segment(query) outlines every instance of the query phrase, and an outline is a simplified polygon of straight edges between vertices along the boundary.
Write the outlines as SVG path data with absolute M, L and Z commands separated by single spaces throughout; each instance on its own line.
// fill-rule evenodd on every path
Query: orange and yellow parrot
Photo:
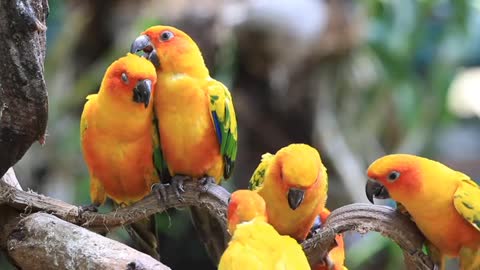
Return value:
M 247 269 L 252 270 L 275 269 L 292 269 L 305 270 L 310 269 L 307 259 L 301 247 L 294 239 L 289 236 L 281 236 L 271 225 L 266 222 L 266 215 L 265 202 L 257 193 L 247 190 L 240 190 L 232 193 L 228 209 L 228 215 L 229 231 L 233 236 L 221 258 L 218 268 L 220 270 L 240 270 Z
M 366 193 L 369 200 L 373 203 L 373 197 L 384 199 L 390 197 L 401 205 L 408 213 L 426 238 L 428 247 L 435 262 L 443 269 L 445 257 L 460 257 L 461 269 L 466 270 L 479 269 L 480 257 L 480 187 L 466 175 L 450 168 L 438 162 L 418 156 L 403 154 L 394 154 L 379 158 L 370 165 L 367 171 L 369 180 L 366 186 Z
M 237 152 L 237 123 L 231 95 L 227 88 L 220 82 L 210 77 L 209 73 L 199 49 L 195 42 L 184 32 L 172 26 L 152 26 L 146 30 L 131 44 L 131 53 L 143 51 L 145 56 L 155 65 L 157 72 L 157 82 L 154 97 L 154 108 L 160 142 L 160 147 L 155 150 L 155 162 L 160 170 L 162 180 L 171 178 L 170 182 L 176 187 L 178 197 L 183 190 L 182 181 L 190 178 L 199 179 L 203 184 L 213 180 L 217 183 L 230 178 L 235 163 Z M 212 223 L 207 210 L 192 205 L 191 209 L 192 219 L 206 245 L 213 238 L 204 232 L 219 229 Z M 216 261 L 222 252 L 217 250 Z M 217 232 L 212 235 L 221 234 Z
M 106 71 L 98 93 L 87 96 L 87 100 L 81 117 L 80 134 L 82 150 L 90 175 L 90 194 L 93 205 L 98 206 L 104 203 L 107 196 L 119 205 L 127 205 L 137 201 L 150 193 L 152 184 L 160 181 L 153 162 L 153 105 L 150 99 L 156 80 L 155 68 L 150 61 L 133 54 L 127 54 L 111 64 Z M 151 255 L 158 258 L 156 235 L 150 231 L 154 229 L 154 218 L 150 220 L 132 224 L 132 228 L 152 247 Z M 145 227 L 149 232 L 143 232 Z
M 327 173 L 317 150 L 306 144 L 291 144 L 279 150 L 275 155 L 269 153 L 263 154 L 261 162 L 255 171 L 250 181 L 250 189 L 257 191 L 262 196 L 266 203 L 268 219 L 269 223 L 273 225 L 278 232 L 283 235 L 288 235 L 294 238 L 298 241 L 303 241 L 307 236 L 318 214 L 322 212 L 326 202 L 328 186 Z

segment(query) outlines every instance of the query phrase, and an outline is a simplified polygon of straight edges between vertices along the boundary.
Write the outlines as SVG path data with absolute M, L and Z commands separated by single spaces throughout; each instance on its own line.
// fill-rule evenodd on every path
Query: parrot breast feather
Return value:
M 261 162 L 256 169 L 251 178 L 249 182 L 249 188 L 250 190 L 254 190 L 258 189 L 262 187 L 265 179 L 265 174 L 273 159 L 274 155 L 273 155 L 269 153 L 262 154 L 262 158 Z
M 454 206 L 458 213 L 465 219 L 474 227 L 480 232 L 480 189 L 478 185 L 470 179 L 465 179 L 467 180 L 463 180 L 455 192 L 453 202 L 454 202 Z
M 227 88 L 221 83 L 212 79 L 208 86 L 208 92 L 210 99 L 210 107 L 212 118 L 216 133 L 220 146 L 220 152 L 225 160 L 224 174 L 224 178 L 227 179 L 231 176 L 236 158 L 237 152 L 237 126 L 236 117 L 232 101 L 232 98 Z

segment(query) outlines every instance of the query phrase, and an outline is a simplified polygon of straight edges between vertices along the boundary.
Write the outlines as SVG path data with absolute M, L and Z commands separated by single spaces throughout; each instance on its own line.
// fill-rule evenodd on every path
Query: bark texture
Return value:
M 66 269 L 142 269 L 158 269 L 163 270 L 171 269 L 150 256 L 140 252 L 126 245 L 62 220 L 52 215 L 44 213 L 36 213 L 23 218 L 8 237 L 7 244 L 8 254 L 15 264 L 22 269 L 43 269 L 47 270 Z
M 44 0 L 5 0 L 0 2 L 0 70 L 0 120 L 0 177 L 22 157 L 32 144 L 37 140 L 42 144 L 44 143 L 48 112 L 47 92 L 43 72 L 46 47 L 46 29 L 45 22 L 48 15 L 48 2 Z

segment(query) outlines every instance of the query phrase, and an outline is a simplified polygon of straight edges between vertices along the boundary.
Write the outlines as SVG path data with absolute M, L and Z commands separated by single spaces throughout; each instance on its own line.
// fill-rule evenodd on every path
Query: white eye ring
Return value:
M 160 40 L 163 41 L 167 41 L 173 38 L 174 36 L 174 34 L 170 31 L 167 30 L 167 31 L 162 32 L 160 35 Z
M 121 78 L 124 83 L 127 84 L 128 84 L 128 77 L 126 73 L 125 72 L 121 74 Z
M 400 176 L 400 173 L 396 171 L 392 171 L 388 176 L 388 180 L 389 182 L 393 182 L 397 180 Z

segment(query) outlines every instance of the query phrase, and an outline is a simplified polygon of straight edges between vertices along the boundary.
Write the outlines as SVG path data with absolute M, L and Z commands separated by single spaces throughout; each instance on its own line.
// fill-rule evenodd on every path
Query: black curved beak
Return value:
M 152 81 L 148 79 L 143 79 L 145 80 L 138 81 L 133 91 L 133 101 L 138 103 L 142 103 L 145 105 L 145 109 L 148 106 L 150 99 L 152 87 Z
M 291 209 L 294 210 L 300 206 L 304 199 L 305 191 L 301 189 L 295 188 L 290 188 L 288 192 L 288 202 Z
M 144 51 L 144 57 L 146 58 L 152 62 L 156 68 L 160 68 L 160 62 L 158 56 L 154 47 L 150 39 L 147 35 L 141 35 L 135 39 L 131 45 L 130 52 L 134 54 L 140 51 Z
M 368 181 L 365 188 L 366 195 L 369 201 L 373 204 L 374 202 L 373 198 L 384 199 L 390 198 L 390 196 L 387 190 L 383 185 L 378 182 L 372 180 L 368 180 Z

